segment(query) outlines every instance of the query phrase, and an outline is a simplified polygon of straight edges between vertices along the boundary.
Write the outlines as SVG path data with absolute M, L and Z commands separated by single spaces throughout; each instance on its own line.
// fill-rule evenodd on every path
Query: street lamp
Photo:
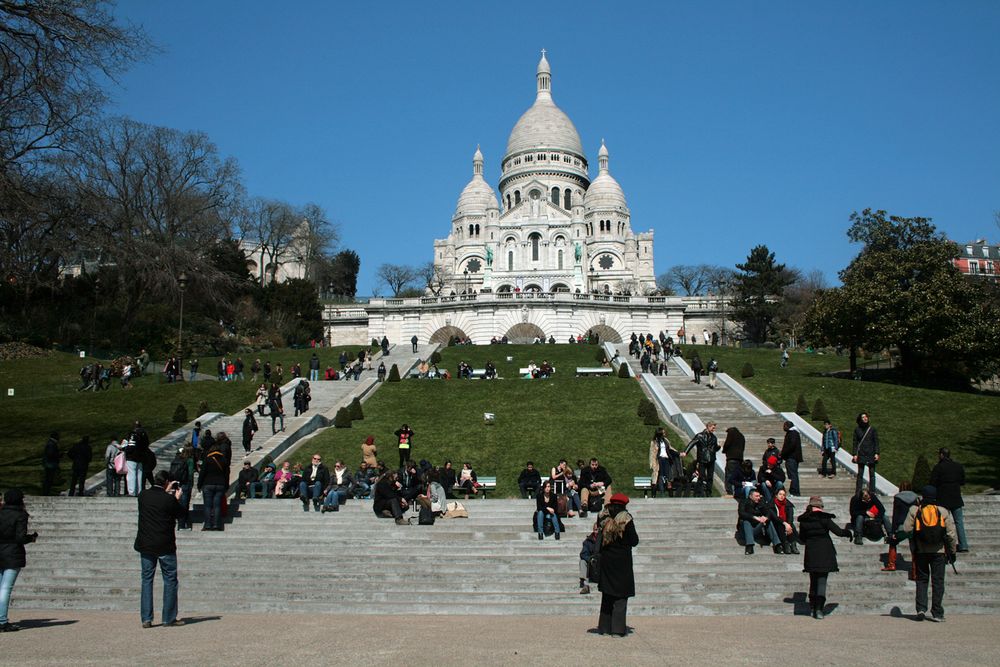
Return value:
M 724 347 L 727 345 L 726 331 L 727 323 L 727 316 L 726 312 L 727 308 L 727 303 L 729 291 L 731 287 L 731 281 L 725 280 L 720 283 L 720 290 L 722 301 L 722 323 L 721 342 Z
M 184 305 L 184 295 L 187 283 L 187 277 L 186 273 L 182 271 L 179 275 L 177 280 L 180 293 L 180 304 L 179 327 L 178 341 L 177 368 L 176 367 L 177 376 L 183 379 L 182 350 L 183 319 Z
M 94 303 L 92 311 L 92 323 L 90 343 L 91 357 L 96 356 L 95 347 L 96 313 L 99 301 L 100 282 L 100 278 L 96 277 L 94 283 Z

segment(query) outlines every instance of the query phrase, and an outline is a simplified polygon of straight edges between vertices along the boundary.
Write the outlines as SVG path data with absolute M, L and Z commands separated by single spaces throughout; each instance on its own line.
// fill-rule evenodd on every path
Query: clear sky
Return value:
M 343 246 L 360 254 L 359 295 L 370 294 L 381 262 L 420 264 L 431 260 L 433 239 L 447 236 L 458 195 L 472 175 L 471 155 L 481 143 L 487 181 L 495 187 L 508 134 L 535 97 L 535 66 L 544 47 L 551 65 L 554 101 L 575 122 L 596 177 L 597 151 L 604 137 L 611 155 L 611 172 L 625 189 L 635 231 L 654 230 L 657 275 L 675 264 L 706 263 L 733 266 L 761 242 L 776 252 L 778 260 L 805 270 L 820 269 L 831 282 L 857 251 L 845 236 L 850 212 L 872 206 L 900 215 L 928 215 L 952 239 L 963 242 L 982 237 L 1000 242 L 994 215 L 1000 204 L 1000 3 L 994 0 L 951 2 L 411 2 L 264 2 L 260 0 L 121 0 L 118 15 L 142 26 L 163 49 L 122 78 L 111 112 L 152 124 L 206 131 L 224 155 L 238 159 L 249 194 L 321 205 L 340 228 Z

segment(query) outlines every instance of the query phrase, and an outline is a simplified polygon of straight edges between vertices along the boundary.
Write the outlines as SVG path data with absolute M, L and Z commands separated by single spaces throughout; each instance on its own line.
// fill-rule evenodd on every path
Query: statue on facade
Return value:
M 486 251 L 486 263 L 487 267 L 492 267 L 493 261 L 493 252 L 491 247 L 487 244 Z
M 575 252 L 575 259 L 578 264 L 582 260 L 582 253 L 583 252 L 581 244 L 578 241 L 575 245 L 574 254 Z

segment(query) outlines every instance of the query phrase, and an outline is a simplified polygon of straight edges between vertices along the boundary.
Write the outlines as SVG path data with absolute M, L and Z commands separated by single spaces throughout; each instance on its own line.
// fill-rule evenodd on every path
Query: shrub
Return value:
M 438 364 L 441 362 L 442 358 L 439 352 L 436 350 L 430 355 L 429 362 L 432 364 Z
M 618 378 L 627 378 L 631 377 L 629 372 L 629 368 L 626 362 L 622 361 L 619 366 L 618 373 Z
M 457 341 L 457 337 L 455 336 L 450 336 L 449 339 L 448 343 L 448 347 L 452 347 L 456 345 Z
M 347 408 L 351 419 L 354 420 L 363 420 L 364 416 L 361 403 L 359 398 L 355 397 Z
M 638 416 L 642 418 L 645 425 L 659 425 L 660 422 L 655 405 L 648 399 L 644 398 L 640 400 L 638 411 Z
M 800 415 L 804 415 L 809 414 L 809 408 L 806 400 L 803 394 L 801 393 L 797 396 L 797 401 L 795 410 L 796 414 Z
M 912 487 L 918 494 L 922 488 L 930 483 L 931 469 L 927 459 L 925 455 L 920 454 L 915 462 L 913 475 L 911 481 Z
M 829 416 L 822 399 L 818 398 L 815 402 L 812 411 L 812 420 L 821 422 L 828 420 Z
M 377 350 L 381 348 L 380 342 L 379 339 L 373 337 L 371 343 L 371 348 L 375 349 Z
M 342 406 L 337 412 L 334 419 L 334 426 L 337 428 L 351 428 L 352 422 L 348 408 Z
M 198 408 L 199 416 L 210 412 L 210 408 L 208 403 L 206 400 L 202 400 L 199 404 Z
M 607 359 L 606 355 L 603 348 L 598 348 L 595 354 L 594 358 L 598 363 L 603 364 Z
M 748 378 L 754 376 L 754 369 L 751 363 L 748 362 L 743 365 L 741 372 L 741 378 Z
M 173 415 L 172 421 L 175 423 L 186 423 L 190 420 L 188 420 L 187 410 L 184 404 L 178 404 Z
M 387 377 L 387 382 L 400 382 L 400 374 L 398 368 L 396 364 L 392 364 Z

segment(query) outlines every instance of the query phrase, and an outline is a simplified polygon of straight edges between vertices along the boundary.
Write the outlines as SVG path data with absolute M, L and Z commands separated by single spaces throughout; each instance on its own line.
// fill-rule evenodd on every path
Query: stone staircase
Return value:
M 296 500 L 254 500 L 237 507 L 224 532 L 178 532 L 181 616 L 200 613 L 277 612 L 375 614 L 596 614 L 600 594 L 578 595 L 578 551 L 591 520 L 569 519 L 564 539 L 539 542 L 530 527 L 534 501 L 495 500 L 467 502 L 470 519 L 439 520 L 434 526 L 399 526 L 373 516 L 370 501 L 351 501 L 335 514 L 304 513 Z M 749 558 L 733 539 L 736 509 L 732 499 L 635 499 L 630 505 L 641 541 L 634 554 L 638 596 L 630 603 L 630 613 L 644 615 L 787 615 L 807 613 L 802 556 L 777 556 L 765 547 Z M 138 610 L 139 560 L 132 548 L 136 522 L 134 498 L 34 497 L 25 500 L 40 541 L 28 546 L 28 566 L 22 570 L 12 600 L 15 614 L 24 609 Z M 961 557 L 958 576 L 948 569 L 946 613 L 998 613 L 1000 602 L 1000 498 L 979 495 L 967 500 L 966 521 L 972 552 Z M 904 571 L 880 573 L 884 545 L 869 543 L 859 547 L 839 538 L 836 542 L 841 571 L 831 576 L 828 600 L 838 614 L 913 613 L 913 588 Z M 827 498 L 827 507 L 846 522 L 846 498 Z M 155 609 L 159 609 L 160 583 L 155 584 Z
M 755 468 L 759 467 L 768 437 L 773 437 L 780 450 L 784 435 L 782 426 L 784 419 L 779 415 L 760 415 L 744 402 L 737 394 L 720 382 L 714 390 L 707 386 L 707 373 L 702 376 L 701 384 L 694 383 L 691 376 L 686 375 L 683 368 L 671 359 L 669 375 L 654 377 L 683 412 L 695 413 L 704 423 L 715 421 L 718 425 L 716 433 L 721 447 L 725 440 L 725 430 L 734 425 L 746 438 L 745 457 L 753 460 Z M 821 478 L 818 472 L 821 462 L 821 455 L 819 450 L 803 439 L 803 461 L 799 468 L 800 487 L 801 495 L 806 498 L 812 495 L 841 495 L 847 497 L 854 492 L 855 485 L 854 476 L 840 468 L 836 479 Z M 639 361 L 628 355 L 627 344 L 617 347 L 621 358 L 626 359 L 637 376 L 641 371 Z M 706 353 L 702 361 L 707 365 L 709 357 Z M 717 480 L 717 486 L 721 486 L 722 480 Z

